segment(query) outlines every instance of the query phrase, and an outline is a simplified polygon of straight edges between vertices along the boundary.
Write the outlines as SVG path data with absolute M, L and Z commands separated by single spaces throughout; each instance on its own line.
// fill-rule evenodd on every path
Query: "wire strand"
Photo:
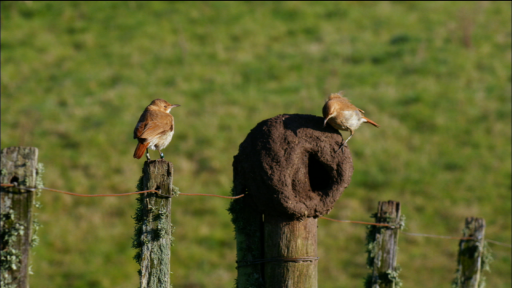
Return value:
M 150 192 L 155 192 L 159 194 L 160 194 L 160 190 L 149 190 L 133 192 L 117 194 L 81 194 L 58 190 L 44 187 L 40 189 L 42 189 L 56 192 L 64 194 L 76 196 L 81 197 L 108 197 L 125 196 Z M 167 195 L 161 195 L 164 196 L 169 196 Z
M 230 199 L 237 199 L 242 197 L 246 195 L 244 194 L 237 196 L 226 196 L 210 194 L 191 193 L 179 193 L 179 195 L 194 196 L 205 196 L 216 197 Z
M 403 231 L 400 233 L 413 236 L 429 237 L 434 238 L 455 239 L 462 240 L 477 240 L 476 238 L 472 237 L 464 237 L 446 236 L 437 235 L 427 234 L 415 233 L 407 232 L 403 232 Z
M 170 196 L 161 194 L 161 190 L 148 190 L 125 193 L 117 194 L 99 194 L 93 195 L 73 193 L 71 192 L 54 189 L 43 187 L 38 189 L 41 189 L 51 191 L 74 196 L 83 197 L 108 197 L 125 196 L 144 193 L 153 192 L 157 193 L 161 196 L 170 197 Z M 449 239 L 466 240 L 477 240 L 473 237 L 461 237 L 447 236 L 427 234 L 407 232 L 400 232 L 407 235 L 414 236 L 437 238 Z M 369 222 L 348 220 L 339 220 L 321 216 L 319 218 L 335 222 L 346 223 L 362 224 L 367 225 L 382 226 L 394 228 L 395 226 L 389 224 Z M 244 194 L 237 196 L 226 196 L 210 194 L 192 193 L 179 193 L 179 195 L 192 196 L 205 196 L 222 198 L 229 199 L 237 199 L 246 195 Z M 18 187 L 17 183 L 14 184 L 0 184 L 0 186 L 5 187 L 16 187 L 19 189 L 34 191 L 39 188 Z M 506 247 L 512 248 L 512 245 L 505 243 L 492 240 L 488 239 L 485 239 L 487 242 Z
M 360 221 L 344 220 L 340 220 L 329 218 L 322 216 L 318 217 L 324 219 L 331 221 L 343 223 L 347 223 L 362 224 L 369 225 L 380 226 L 393 227 L 392 225 L 381 223 L 377 223 Z
M 298 258 L 270 258 L 262 259 L 244 260 L 236 261 L 237 265 L 237 268 L 247 266 L 269 262 L 293 262 L 297 263 L 306 262 L 311 262 L 318 261 L 320 257 L 300 257 Z M 246 264 L 241 264 L 241 263 L 245 263 Z
M 400 232 L 400 233 L 412 236 L 428 237 L 435 238 L 451 239 L 462 240 L 476 240 L 476 238 L 472 237 L 462 237 L 446 236 L 427 234 L 416 233 L 408 232 L 402 232 L 404 231 Z M 394 226 L 387 224 L 376 223 L 359 221 L 343 220 L 339 220 L 320 216 L 319 218 L 325 219 L 331 221 L 345 223 L 350 223 L 361 224 L 379 226 L 383 226 L 394 227 Z M 512 245 L 505 243 L 492 240 L 489 239 L 485 239 L 487 242 L 506 247 L 508 247 L 512 248 Z
M 505 243 L 492 240 L 486 239 L 485 241 L 501 246 L 512 248 L 512 245 L 510 244 Z
M 133 192 L 117 194 L 81 194 L 43 187 L 39 188 L 41 189 L 56 192 L 69 195 L 80 197 L 108 197 L 125 196 L 144 193 L 151 192 L 155 192 L 162 196 L 170 197 L 167 195 L 163 195 L 160 190 L 148 190 Z M 179 195 L 192 196 L 203 196 L 216 197 L 230 199 L 237 199 L 246 195 L 244 194 L 240 195 L 231 197 L 232 196 L 226 196 L 210 194 L 190 193 L 179 193 Z M 17 187 L 17 184 L 1 184 L 2 187 Z M 18 187 L 18 189 L 30 190 L 31 191 L 37 190 L 37 188 Z

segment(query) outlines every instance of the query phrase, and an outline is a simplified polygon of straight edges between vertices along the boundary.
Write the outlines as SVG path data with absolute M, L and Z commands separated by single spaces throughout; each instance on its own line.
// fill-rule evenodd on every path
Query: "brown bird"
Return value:
M 155 99 L 148 105 L 140 117 L 134 131 L 134 139 L 137 139 L 138 141 L 133 157 L 139 160 L 146 151 L 147 160 L 150 160 L 149 149 L 158 150 L 160 154 L 161 159 L 164 159 L 164 154 L 160 151 L 163 149 L 169 144 L 172 139 L 174 132 L 174 121 L 173 116 L 169 113 L 172 108 L 181 106 L 177 104 L 173 105 L 162 99 Z
M 380 126 L 363 115 L 364 111 L 351 104 L 348 99 L 342 96 L 344 92 L 340 91 L 340 92 L 331 94 L 329 98 L 324 105 L 322 110 L 324 119 L 324 128 L 327 122 L 328 123 L 337 130 L 350 131 L 350 135 L 347 140 L 343 142 L 339 149 L 336 152 L 343 148 L 349 140 L 354 135 L 354 130 L 358 128 L 361 124 L 366 122 L 378 127 Z

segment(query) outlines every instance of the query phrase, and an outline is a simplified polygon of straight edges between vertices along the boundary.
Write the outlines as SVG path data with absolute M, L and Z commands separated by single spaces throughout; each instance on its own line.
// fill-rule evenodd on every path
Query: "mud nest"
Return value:
M 286 218 L 299 219 L 306 217 L 318 217 L 328 213 L 345 188 L 349 185 L 353 171 L 353 165 L 351 156 L 348 146 L 336 153 L 343 140 L 338 131 L 329 125 L 323 127 L 323 118 L 311 115 L 291 114 L 284 114 L 263 121 L 253 128 L 239 147 L 239 152 L 234 158 L 233 166 L 234 172 L 234 184 L 233 195 L 248 193 L 244 198 L 248 197 L 262 213 Z

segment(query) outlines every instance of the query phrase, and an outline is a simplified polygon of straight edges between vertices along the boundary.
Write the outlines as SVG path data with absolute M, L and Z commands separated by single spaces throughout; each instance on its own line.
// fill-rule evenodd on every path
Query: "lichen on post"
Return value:
M 35 188 L 39 186 L 38 167 L 37 161 L 38 155 L 38 149 L 34 147 L 9 147 L 1 150 L 1 165 L 2 169 L 1 178 L 1 183 L 16 185 L 15 187 L 1 187 L 1 243 L 0 245 L 2 265 L 1 282 L 1 287 L 29 287 L 29 263 L 30 249 L 36 242 L 33 237 L 33 211 L 35 196 Z
M 243 198 L 234 200 L 230 207 L 237 240 L 237 261 L 238 277 L 236 281 L 237 287 L 317 287 L 317 218 L 328 213 L 345 188 L 349 185 L 353 170 L 352 159 L 348 147 L 342 151 L 337 152 L 342 140 L 339 132 L 329 126 L 323 128 L 323 118 L 311 115 L 291 114 L 293 115 L 281 115 L 262 121 L 251 131 L 240 145 L 238 154 L 234 157 L 233 168 L 234 177 L 233 196 L 247 194 Z
M 459 243 L 459 250 L 457 260 L 458 263 L 457 268 L 456 277 L 452 283 L 452 287 L 463 288 L 470 288 L 485 287 L 485 277 L 482 276 L 482 270 L 489 270 L 489 264 L 492 260 L 490 254 L 490 250 L 485 241 L 485 222 L 484 218 L 468 217 L 465 220 L 465 226 L 463 230 L 463 235 L 464 239 L 461 239 Z
M 134 258 L 141 267 L 139 271 L 140 281 L 140 287 L 143 288 L 171 287 L 170 274 L 170 262 L 172 239 L 171 209 L 172 183 L 173 167 L 171 163 L 160 159 L 160 160 L 145 161 L 142 175 L 137 186 L 138 191 L 147 190 L 160 190 L 160 193 L 148 193 L 142 194 L 137 198 L 138 205 L 134 219 L 136 223 L 133 245 L 137 252 Z
M 396 265 L 398 248 L 397 249 L 399 230 L 403 228 L 405 219 L 401 213 L 400 202 L 395 201 L 383 201 L 378 203 L 378 211 L 371 217 L 375 218 L 376 223 L 390 225 L 386 226 L 369 225 L 367 233 L 367 267 L 372 270 L 367 276 L 365 280 L 365 287 L 368 288 L 378 287 L 383 288 L 396 288 L 401 287 L 402 283 L 398 276 L 400 270 L 400 266 Z

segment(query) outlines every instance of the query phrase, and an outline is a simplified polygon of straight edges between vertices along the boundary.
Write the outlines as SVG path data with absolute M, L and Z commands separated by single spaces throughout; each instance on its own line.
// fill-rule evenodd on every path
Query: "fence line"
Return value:
M 405 232 L 401 232 L 401 233 L 413 236 L 427 237 L 436 238 L 450 239 L 463 240 L 479 240 L 473 237 L 465 237 L 447 236 L 437 235 L 427 234 L 417 233 Z
M 159 193 L 161 196 L 168 197 L 168 196 L 160 194 L 161 190 L 148 190 L 125 193 L 117 194 L 103 194 L 91 195 L 74 193 L 50 188 L 42 187 L 41 189 L 60 193 L 74 196 L 83 197 L 108 197 L 125 196 L 145 193 L 152 192 Z M 407 232 L 403 231 L 399 233 L 413 236 L 448 239 L 461 240 L 478 240 L 472 237 L 462 237 L 448 236 L 427 234 Z M 389 224 L 381 223 L 377 223 L 361 221 L 347 220 L 341 220 L 320 216 L 319 218 L 335 222 L 346 223 L 380 226 L 386 226 L 394 229 L 394 226 Z M 237 196 L 226 196 L 210 194 L 192 193 L 179 193 L 179 195 L 192 196 L 206 196 L 223 198 L 228 199 L 237 199 L 246 195 L 244 194 Z M 17 187 L 19 189 L 22 189 L 32 191 L 38 190 L 38 188 L 34 188 L 18 187 L 17 186 L 17 184 L 0 184 L 0 186 L 5 187 Z M 495 244 L 501 246 L 512 248 L 512 245 L 494 240 L 486 239 L 487 242 Z
M 437 238 L 451 239 L 460 240 L 479 240 L 473 237 L 462 237 L 446 236 L 427 234 L 416 233 L 408 232 L 404 232 L 402 231 L 399 233 L 414 236 L 426 237 Z M 340 220 L 329 218 L 322 216 L 318 217 L 320 218 L 335 222 L 348 223 L 361 224 L 379 226 L 387 226 L 391 228 L 395 228 L 395 226 L 393 225 L 377 223 L 359 221 L 345 220 Z M 487 241 L 494 244 L 506 247 L 512 248 L 512 245 L 494 240 L 486 239 L 486 241 Z
M 19 189 L 27 190 L 31 191 L 35 191 L 39 189 L 51 191 L 69 195 L 81 197 L 108 197 L 125 196 L 153 192 L 157 193 L 161 196 L 166 197 L 170 196 L 162 195 L 160 190 L 148 190 L 132 192 L 127 193 L 115 194 L 97 194 L 93 195 L 89 194 L 81 194 L 49 188 L 43 187 L 39 188 L 17 187 L 17 183 L 13 184 L 0 184 L 0 186 L 5 187 L 16 187 Z M 188 193 L 179 193 L 179 195 L 192 196 L 206 196 L 223 198 L 232 199 L 242 198 L 245 194 L 233 197 L 229 196 L 216 195 L 212 194 Z
M 486 241 L 497 245 L 508 247 L 512 248 L 512 245 L 501 242 L 496 241 L 494 240 L 486 239 Z
M 340 220 L 329 218 L 322 216 L 318 217 L 324 219 L 325 219 L 330 221 L 344 223 L 349 223 L 360 224 L 369 225 L 380 226 L 395 227 L 393 226 L 388 224 L 382 223 L 377 223 L 360 221 L 346 220 Z

